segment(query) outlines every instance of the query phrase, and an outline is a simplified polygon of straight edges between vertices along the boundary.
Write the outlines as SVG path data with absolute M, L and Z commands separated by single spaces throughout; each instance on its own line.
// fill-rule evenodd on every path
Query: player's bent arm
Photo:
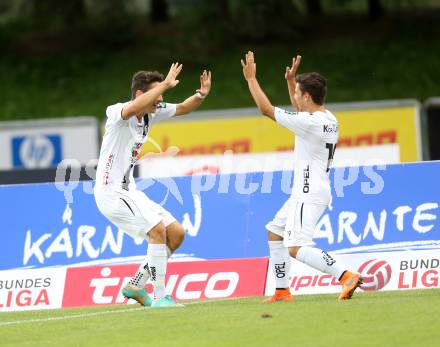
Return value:
M 291 103 L 294 109 L 298 112 L 300 112 L 300 108 L 298 104 L 296 102 L 294 96 L 296 86 L 296 82 L 293 78 L 293 80 L 287 80 L 288 90 Z
M 133 116 L 142 112 L 147 108 L 153 105 L 157 98 L 167 90 L 172 87 L 170 83 L 166 81 L 163 81 L 153 88 L 139 96 L 131 102 L 124 107 L 121 115 L 122 119 L 126 120 Z
M 176 107 L 176 112 L 175 116 L 185 115 L 186 114 L 190 113 L 198 108 L 202 103 L 205 96 L 200 94 L 200 92 L 197 92 L 197 93 L 189 97 L 181 103 L 177 104 Z
M 252 96 L 257 106 L 262 114 L 275 121 L 275 109 L 268 98 L 263 91 L 260 86 L 256 78 L 252 78 L 247 80 L 249 89 Z
M 200 88 L 196 90 L 196 93 L 188 98 L 184 101 L 176 106 L 176 112 L 175 116 L 183 115 L 191 112 L 198 108 L 202 103 L 205 97 L 209 94 L 211 87 L 211 71 L 207 70 L 204 70 L 200 77 Z

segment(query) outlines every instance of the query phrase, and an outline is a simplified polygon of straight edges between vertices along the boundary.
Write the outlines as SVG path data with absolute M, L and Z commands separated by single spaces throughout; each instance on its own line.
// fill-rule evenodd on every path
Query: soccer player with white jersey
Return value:
M 326 80 L 319 73 L 308 73 L 295 76 L 301 57 L 294 58 L 291 68 L 287 67 L 285 77 L 287 81 L 290 98 L 297 112 L 290 112 L 273 106 L 261 88 L 256 78 L 256 66 L 253 52 L 247 52 L 245 61 L 241 60 L 244 76 L 247 81 L 250 92 L 257 106 L 263 114 L 295 133 L 294 164 L 294 184 L 291 196 L 267 225 L 271 263 L 276 283 L 275 294 L 263 302 L 294 301 L 289 288 L 290 256 L 320 271 L 332 275 L 341 282 L 342 290 L 339 300 L 350 299 L 355 291 L 362 283 L 361 276 L 347 270 L 326 252 L 314 247 L 313 236 L 316 224 L 331 200 L 331 191 L 328 173 L 338 140 L 338 122 L 334 115 L 324 107 L 326 92 Z
M 141 147 L 147 140 L 149 131 L 153 125 L 164 120 L 191 112 L 199 107 L 211 88 L 211 71 L 204 71 L 200 78 L 201 85 L 195 94 L 179 104 L 164 103 L 162 94 L 179 83 L 177 77 L 182 69 L 182 65 L 173 63 L 165 79 L 159 72 L 141 71 L 135 73 L 132 79 L 132 100 L 108 106 L 106 111 L 107 119 L 98 165 L 94 193 L 98 209 L 114 224 L 132 236 L 148 239 L 147 257 L 132 279 L 122 288 L 123 296 L 137 300 L 141 305 L 154 307 L 179 306 L 165 290 L 165 279 L 168 257 L 180 246 L 184 238 L 184 229 L 167 210 L 148 198 L 142 191 L 137 190 L 133 178 L 133 169 L 140 156 Z M 150 298 L 144 288 L 149 277 L 154 289 L 154 301 Z

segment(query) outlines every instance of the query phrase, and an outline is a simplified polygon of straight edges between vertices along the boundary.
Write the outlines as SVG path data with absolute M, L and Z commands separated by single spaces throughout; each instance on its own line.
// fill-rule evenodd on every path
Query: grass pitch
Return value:
M 169 346 L 254 346 L 357 346 L 437 346 L 440 339 L 440 289 L 368 293 L 357 293 L 351 301 L 337 302 L 337 295 L 321 295 L 297 296 L 294 303 L 261 304 L 261 297 L 244 299 L 189 303 L 185 308 L 153 309 L 122 305 L 88 308 L 6 313 L 0 314 L 0 346 L 152 346 L 156 347 Z

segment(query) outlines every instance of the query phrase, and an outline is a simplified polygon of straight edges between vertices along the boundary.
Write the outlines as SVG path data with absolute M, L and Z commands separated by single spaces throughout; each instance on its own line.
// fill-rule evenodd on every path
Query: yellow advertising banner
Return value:
M 143 152 L 157 151 L 157 147 L 165 149 L 171 146 L 179 146 L 181 155 L 204 154 L 220 154 L 227 150 L 231 150 L 236 153 L 253 152 L 268 152 L 289 150 L 293 148 L 294 136 L 291 132 L 265 117 L 255 115 L 231 117 L 232 113 L 226 118 L 216 118 L 200 120 L 171 121 L 155 125 L 150 132 L 150 138 L 157 144 L 153 146 L 149 141 L 143 148 Z M 360 109 L 334 112 L 339 122 L 339 138 L 338 147 L 349 146 L 363 146 L 392 143 L 398 143 L 400 148 L 400 162 L 408 162 L 421 160 L 419 148 L 418 129 L 418 110 L 415 106 L 377 108 L 371 109 Z

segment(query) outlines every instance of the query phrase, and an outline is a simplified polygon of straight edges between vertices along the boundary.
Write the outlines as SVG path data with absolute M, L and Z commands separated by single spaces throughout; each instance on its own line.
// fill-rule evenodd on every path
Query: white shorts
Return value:
M 298 246 L 314 246 L 313 237 L 316 224 L 323 213 L 327 206 L 320 204 L 306 203 L 295 201 L 288 199 L 277 213 L 272 221 L 266 224 L 266 229 L 273 233 L 283 237 L 285 246 L 289 247 Z
M 136 190 L 128 190 L 105 187 L 96 189 L 94 193 L 97 206 L 101 213 L 119 228 L 134 237 L 146 239 L 149 231 L 162 221 L 167 226 L 177 220 L 166 210 L 161 206 L 148 198 L 142 191 Z

